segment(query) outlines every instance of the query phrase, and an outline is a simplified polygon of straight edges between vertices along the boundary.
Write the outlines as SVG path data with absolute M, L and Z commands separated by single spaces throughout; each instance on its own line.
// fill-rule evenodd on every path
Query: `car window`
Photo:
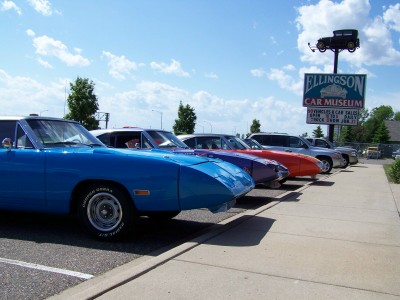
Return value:
M 80 146 L 85 145 L 89 146 L 94 145 L 103 146 L 98 144 L 98 139 L 94 138 L 83 126 L 78 123 L 72 122 L 68 122 L 57 120 L 35 119 L 28 119 L 27 122 L 38 139 L 42 144 L 46 148 L 69 147 Z
M 255 135 L 251 137 L 253 139 L 257 141 L 261 144 L 265 144 L 263 142 L 263 136 L 259 135 Z
M 153 148 L 152 144 L 151 143 L 148 138 L 144 135 L 142 133 L 141 138 L 142 136 L 142 141 L 141 148 Z
M 294 148 L 302 148 L 304 144 L 302 140 L 297 137 L 290 136 L 289 139 L 289 147 Z
M 0 139 L 2 142 L 4 138 L 11 138 L 13 141 L 15 136 L 16 121 L 0 121 Z M 0 146 L 1 148 L 2 146 L 2 145 Z
M 222 148 L 221 143 L 224 141 L 220 139 L 222 138 L 216 137 L 210 139 L 210 148 L 213 149 L 220 149 Z
M 175 147 L 181 148 L 185 148 L 188 146 L 187 145 L 177 138 L 173 133 L 164 131 L 148 130 L 147 129 L 147 134 L 151 136 L 151 137 L 158 146 L 160 148 L 177 148 Z
M 318 140 L 318 139 L 315 141 L 315 145 L 318 147 L 329 148 L 329 146 L 327 142 L 323 140 Z
M 230 148 L 227 143 L 223 140 L 221 140 L 221 149 L 227 150 L 231 149 Z
M 196 138 L 194 137 L 192 138 L 190 138 L 183 141 L 188 147 L 193 149 L 196 148 Z
M 116 148 L 135 148 L 140 147 L 140 132 L 134 132 L 126 133 L 121 132 L 117 133 L 114 133 L 110 135 L 114 137 L 114 144 Z
M 213 138 L 207 137 L 197 137 L 195 148 L 198 149 L 211 149 L 212 139 Z
M 29 138 L 21 127 L 22 126 L 18 126 L 17 131 L 17 142 L 16 147 L 20 149 L 33 149 L 34 147 L 32 143 Z
M 231 147 L 229 148 L 233 149 L 238 150 L 243 150 L 247 149 L 247 147 L 245 143 L 240 139 L 234 136 L 225 136 L 225 137 L 228 141 Z
M 115 147 L 115 135 L 111 135 L 110 133 L 106 133 L 98 136 L 97 137 L 101 142 L 108 146 Z
M 267 144 L 264 143 L 264 145 L 275 146 L 285 147 L 289 147 L 288 136 L 280 135 L 270 135 L 271 139 L 269 143 Z

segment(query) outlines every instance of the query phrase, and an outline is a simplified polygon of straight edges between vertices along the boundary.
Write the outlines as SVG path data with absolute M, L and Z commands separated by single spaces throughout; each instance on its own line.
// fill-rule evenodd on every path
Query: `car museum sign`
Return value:
M 335 108 L 315 107 L 307 107 L 307 124 L 324 124 L 335 125 L 354 126 L 358 125 L 358 109 L 339 109 Z
M 366 83 L 366 75 L 364 74 L 359 75 L 351 74 L 305 74 L 304 83 L 303 107 L 325 107 L 336 108 L 359 109 L 364 108 Z

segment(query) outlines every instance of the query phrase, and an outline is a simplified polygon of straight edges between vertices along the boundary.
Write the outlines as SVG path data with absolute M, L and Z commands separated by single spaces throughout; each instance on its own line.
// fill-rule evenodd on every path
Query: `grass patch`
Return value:
M 393 183 L 394 183 L 394 181 L 390 175 L 390 171 L 392 167 L 392 164 L 384 164 L 383 167 L 385 171 L 386 176 L 388 180 L 388 182 Z
M 385 173 L 389 182 L 392 183 L 400 184 L 400 159 L 397 159 L 391 164 L 384 165 L 384 167 Z

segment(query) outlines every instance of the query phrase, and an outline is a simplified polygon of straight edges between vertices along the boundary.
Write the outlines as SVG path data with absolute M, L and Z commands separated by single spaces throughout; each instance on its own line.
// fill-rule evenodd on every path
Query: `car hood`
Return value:
M 276 161 L 267 159 L 265 158 L 261 158 L 257 156 L 249 154 L 215 149 L 216 150 L 198 149 L 181 149 L 177 148 L 172 152 L 176 153 L 183 154 L 197 155 L 203 157 L 213 158 L 212 155 L 216 155 L 234 157 L 243 158 L 248 160 L 255 161 L 272 164 L 278 164 Z
M 336 152 L 339 152 L 339 150 L 333 149 L 335 150 L 331 149 L 328 149 L 320 147 L 310 146 L 309 145 L 309 149 L 312 150 L 316 151 L 322 154 L 326 153 L 326 155 L 331 155 Z
M 257 151 L 262 151 L 267 153 L 269 152 L 274 153 L 279 155 L 284 156 L 296 157 L 308 160 L 314 163 L 319 161 L 317 158 L 307 155 L 299 153 L 293 152 L 288 152 L 277 150 L 259 150 Z
M 353 148 L 341 147 L 335 147 L 335 150 L 342 152 L 354 152 L 352 151 L 356 152 L 357 150 Z
M 47 150 L 53 152 L 68 152 L 78 154 L 89 154 L 91 153 L 95 155 L 113 155 L 117 156 L 140 157 L 147 157 L 156 160 L 165 160 L 167 159 L 176 163 L 183 166 L 187 166 L 199 164 L 206 162 L 215 161 L 215 159 L 205 157 L 182 155 L 175 154 L 169 151 L 162 150 L 156 149 L 122 149 L 101 147 L 99 148 L 91 148 L 69 147 L 67 148 L 60 148 Z

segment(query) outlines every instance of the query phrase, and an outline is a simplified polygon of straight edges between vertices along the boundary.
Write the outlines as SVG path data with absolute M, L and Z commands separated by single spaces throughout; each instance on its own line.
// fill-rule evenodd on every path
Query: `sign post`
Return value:
M 329 126 L 329 140 L 333 142 L 333 133 L 335 125 L 339 125 L 354 126 L 358 125 L 358 111 L 365 106 L 366 74 L 310 74 L 306 73 L 304 80 L 303 107 L 307 107 L 307 123 L 312 124 L 325 124 Z
M 316 45 L 316 48 L 312 48 L 308 42 L 308 45 L 313 53 L 317 49 L 321 52 L 325 52 L 328 48 L 334 52 L 334 74 L 337 74 L 338 58 L 340 52 L 345 49 L 352 53 L 358 48 L 360 47 L 358 36 L 358 30 L 352 29 L 333 30 L 333 37 L 324 37 L 319 39 Z M 328 139 L 333 143 L 334 128 L 334 124 L 328 124 Z M 309 106 L 305 104 L 303 100 L 303 102 L 303 106 Z M 332 89 L 336 89 L 336 86 L 333 86 Z M 324 98 L 321 94 L 321 98 Z M 364 84 L 366 83 L 364 79 Z M 365 89 L 365 84 L 364 88 Z

